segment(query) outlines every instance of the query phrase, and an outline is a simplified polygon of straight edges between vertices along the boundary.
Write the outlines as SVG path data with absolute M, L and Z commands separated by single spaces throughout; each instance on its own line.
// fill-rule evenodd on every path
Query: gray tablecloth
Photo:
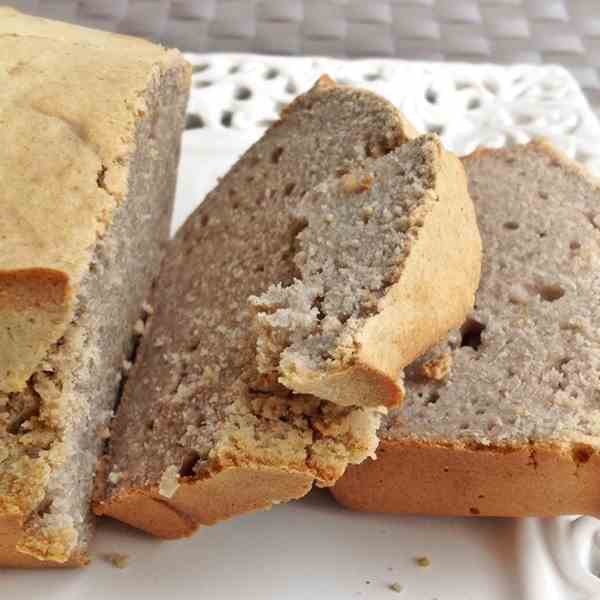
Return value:
M 570 69 L 595 104 L 600 104 L 600 0 L 150 0 L 4 0 L 9 4 L 28 12 L 109 30 L 145 36 L 182 49 L 197 52 L 223 51 L 344 56 L 379 56 L 439 60 L 489 61 L 504 63 L 526 62 L 531 63 L 549 62 L 563 64 Z

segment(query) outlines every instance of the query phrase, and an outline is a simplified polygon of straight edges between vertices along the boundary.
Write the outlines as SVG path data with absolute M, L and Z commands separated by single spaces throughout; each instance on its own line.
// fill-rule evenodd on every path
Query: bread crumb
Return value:
M 526 289 L 522 285 L 516 284 L 510 288 L 509 295 L 509 299 L 510 303 L 526 305 L 529 301 L 529 295 Z
M 120 472 L 112 471 L 108 476 L 108 478 L 109 482 L 113 484 L 117 484 L 123 477 L 122 473 Z
M 167 339 L 166 336 L 162 335 L 160 336 L 154 340 L 153 346 L 158 348 L 163 346 L 167 343 Z
M 395 592 L 397 593 L 401 593 L 403 589 L 402 585 L 398 582 L 393 582 L 389 587 L 390 590 Z
M 159 487 L 159 494 L 164 497 L 168 498 L 172 498 L 176 492 L 179 486 L 179 471 L 178 467 L 174 465 L 170 465 L 164 471 L 160 480 Z
M 100 439 L 105 440 L 109 438 L 110 438 L 110 430 L 108 426 L 104 425 L 100 425 L 97 430 L 97 435 Z
M 142 305 L 142 309 L 143 311 L 146 315 L 150 315 L 154 314 L 154 307 L 148 303 L 146 302 L 145 301 Z
M 415 558 L 415 560 L 416 564 L 420 567 L 425 568 L 430 566 L 431 562 L 429 558 L 425 556 L 420 556 Z
M 143 337 L 145 329 L 145 325 L 142 319 L 138 319 L 135 323 L 134 328 L 134 333 Z
M 103 559 L 110 563 L 114 567 L 120 569 L 124 569 L 128 567 L 129 561 L 129 556 L 125 554 L 117 553 L 107 553 L 102 555 Z
M 422 364 L 420 370 L 420 374 L 425 378 L 437 381 L 441 381 L 447 378 L 452 365 L 452 357 L 450 353 L 447 352 L 430 360 Z
M 132 367 L 133 365 L 133 363 L 131 361 L 127 360 L 123 360 L 122 364 L 122 368 L 123 372 L 128 373 Z
M 344 193 L 351 194 L 367 191 L 371 188 L 374 180 L 373 176 L 369 174 L 359 177 L 355 174 L 349 173 L 341 177 L 341 186 Z
M 218 365 L 213 367 L 209 366 L 205 366 L 201 375 L 200 380 L 204 385 L 214 385 L 218 383 L 219 379 L 219 375 L 221 370 Z

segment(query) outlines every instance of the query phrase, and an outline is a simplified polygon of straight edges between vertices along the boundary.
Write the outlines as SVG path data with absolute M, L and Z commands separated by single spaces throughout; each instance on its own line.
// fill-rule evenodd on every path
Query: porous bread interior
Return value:
M 369 159 L 361 168 L 327 180 L 306 195 L 294 213 L 304 227 L 298 236 L 294 262 L 300 275 L 291 285 L 273 284 L 262 296 L 250 298 L 257 313 L 257 358 L 259 371 L 287 385 L 286 373 L 302 371 L 314 372 L 345 369 L 353 365 L 356 359 L 356 338 L 367 318 L 378 311 L 378 304 L 388 288 L 398 280 L 404 263 L 431 204 L 436 202 L 435 171 L 438 139 L 431 135 L 415 139 L 381 158 Z
M 484 248 L 482 277 L 474 311 L 461 330 L 453 333 L 447 342 L 416 363 L 406 373 L 407 398 L 402 409 L 391 411 L 380 432 L 382 438 L 393 440 L 422 440 L 452 444 L 523 445 L 539 442 L 600 447 L 600 339 L 598 327 L 600 313 L 600 189 L 582 170 L 541 142 L 499 151 L 480 151 L 464 160 L 476 209 Z M 440 381 L 424 376 L 423 365 L 440 359 L 452 361 L 448 378 Z
M 162 266 L 156 289 L 155 313 L 140 348 L 113 425 L 106 484 L 98 500 L 108 500 L 136 489 L 156 487 L 166 469 L 174 464 L 185 477 L 203 476 L 224 463 L 274 466 L 311 473 L 321 485 L 331 485 L 350 462 L 359 462 L 374 452 L 379 413 L 369 409 L 335 406 L 312 397 L 288 397 L 289 392 L 265 384 L 256 368 L 256 340 L 248 297 L 261 293 L 274 281 L 291 283 L 298 272 L 294 259 L 299 223 L 294 211 L 303 202 L 304 194 L 337 170 L 354 170 L 374 156 L 381 156 L 406 141 L 405 124 L 397 110 L 374 94 L 322 82 L 311 92 L 299 98 L 276 125 L 244 155 L 179 231 Z
M 129 165 L 129 195 L 115 210 L 112 223 L 103 237 L 97 241 L 89 270 L 81 283 L 76 316 L 64 335 L 45 358 L 23 392 L 0 396 L 0 514 L 22 514 L 25 528 L 17 550 L 44 560 L 64 562 L 75 554 L 84 554 L 94 528 L 89 509 L 96 463 L 108 431 L 107 427 L 120 386 L 123 359 L 131 353 L 134 339 L 133 324 L 140 315 L 142 303 L 157 272 L 162 254 L 162 243 L 168 235 L 178 157 L 179 137 L 183 124 L 186 97 L 181 88 L 183 71 L 176 69 L 152 80 L 145 93 L 147 117 L 138 121 L 135 134 L 136 150 Z

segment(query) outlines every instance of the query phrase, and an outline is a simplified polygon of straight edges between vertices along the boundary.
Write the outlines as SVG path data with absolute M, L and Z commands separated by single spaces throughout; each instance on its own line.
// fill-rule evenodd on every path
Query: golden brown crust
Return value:
M 309 492 L 314 478 L 306 473 L 286 471 L 279 468 L 231 466 L 199 479 L 183 480 L 172 498 L 166 498 L 160 495 L 157 489 L 132 490 L 94 505 L 94 511 L 99 515 L 111 516 L 161 538 L 172 539 L 189 536 L 201 525 L 211 525 L 234 516 L 257 510 L 266 509 L 273 504 L 300 498 Z
M 128 158 L 135 150 L 136 123 L 147 109 L 142 90 L 176 59 L 177 54 L 147 42 L 27 16 L 10 9 L 0 9 L 0 82 L 4 90 L 0 103 L 4 144 L 0 152 L 0 177 L 3 187 L 0 252 L 0 392 L 8 393 L 21 391 L 51 345 L 61 337 L 74 314 L 78 288 L 89 266 L 97 239 L 102 237 L 116 207 L 127 196 Z
M 481 268 L 481 243 L 474 208 L 467 190 L 466 176 L 461 163 L 452 153 L 446 152 L 440 147 L 441 157 L 435 191 L 439 197 L 447 198 L 447 202 L 437 202 L 427 217 L 419 237 L 407 259 L 399 280 L 387 293 L 383 300 L 380 313 L 368 320 L 360 336 L 359 365 L 377 365 L 380 373 L 389 379 L 395 380 L 400 369 L 407 366 L 445 336 L 453 328 L 460 326 L 473 305 Z M 383 405 L 392 406 L 394 398 L 389 398 Z
M 0 311 L 9 307 L 17 307 L 22 310 L 47 305 L 61 306 L 66 303 L 69 293 L 69 280 L 67 274 L 59 270 L 40 268 L 32 268 L 7 271 L 0 271 Z
M 382 440 L 377 453 L 377 460 L 367 460 L 363 464 L 350 467 L 331 491 L 339 503 L 351 509 L 372 512 L 467 516 L 491 516 L 514 517 L 537 516 L 547 517 L 568 514 L 600 515 L 600 453 L 588 446 L 563 447 L 556 445 L 539 443 L 500 447 L 467 446 L 405 440 L 401 441 Z
M 0 518 L 0 563 L 1 567 L 16 568 L 51 568 L 64 567 L 62 568 L 86 566 L 89 562 L 89 558 L 86 554 L 78 551 L 74 552 L 68 560 L 64 562 L 59 562 L 52 560 L 41 560 L 30 555 L 22 552 L 17 549 L 23 534 L 23 524 L 21 518 L 17 516 L 2 515 Z
M 325 397 L 330 401 L 341 406 L 347 406 L 358 405 L 372 407 L 382 406 L 391 407 L 400 404 L 404 398 L 403 388 L 399 385 L 397 377 L 391 375 L 367 364 L 358 363 L 349 368 L 315 376 L 311 373 L 300 373 L 293 376 L 287 374 L 283 381 L 290 386 L 294 385 L 296 390 L 301 388 L 303 394 L 309 394 L 321 398 Z M 270 389 L 274 388 L 273 384 Z
M 177 108 L 179 123 L 183 125 L 183 99 L 189 88 L 191 69 L 178 53 L 148 42 L 26 16 L 14 10 L 0 8 L 0 119 L 3 125 L 3 143 L 0 148 L 0 180 L 2 184 L 0 219 L 0 422 L 0 561 L 0 566 L 76 566 L 84 563 L 90 523 L 78 519 L 94 471 L 90 457 L 97 451 L 96 424 L 104 423 L 116 397 L 121 359 L 132 347 L 129 325 L 137 318 L 144 293 L 160 262 L 159 238 L 168 234 L 171 193 L 179 143 L 173 144 L 181 129 L 170 116 Z M 133 238 L 145 245 L 136 258 L 114 261 L 134 244 L 128 234 L 142 218 L 147 232 Z M 108 287 L 119 292 L 99 310 L 101 294 Z M 69 455 L 82 449 L 85 456 L 77 465 L 70 464 Z M 159 161 L 162 183 L 149 195 Z M 106 334 L 104 325 L 109 320 L 118 335 Z M 124 287 L 123 275 L 135 272 Z

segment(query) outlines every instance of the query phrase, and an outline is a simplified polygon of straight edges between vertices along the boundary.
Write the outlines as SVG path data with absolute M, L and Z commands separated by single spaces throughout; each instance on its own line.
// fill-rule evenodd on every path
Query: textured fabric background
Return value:
M 9 4 L 28 12 L 114 31 L 144 36 L 193 52 L 246 52 L 319 55 L 343 57 L 376 56 L 411 58 L 425 60 L 462 60 L 471 62 L 528 63 L 559 63 L 569 68 L 595 104 L 600 104 L 600 0 L 4 0 Z

